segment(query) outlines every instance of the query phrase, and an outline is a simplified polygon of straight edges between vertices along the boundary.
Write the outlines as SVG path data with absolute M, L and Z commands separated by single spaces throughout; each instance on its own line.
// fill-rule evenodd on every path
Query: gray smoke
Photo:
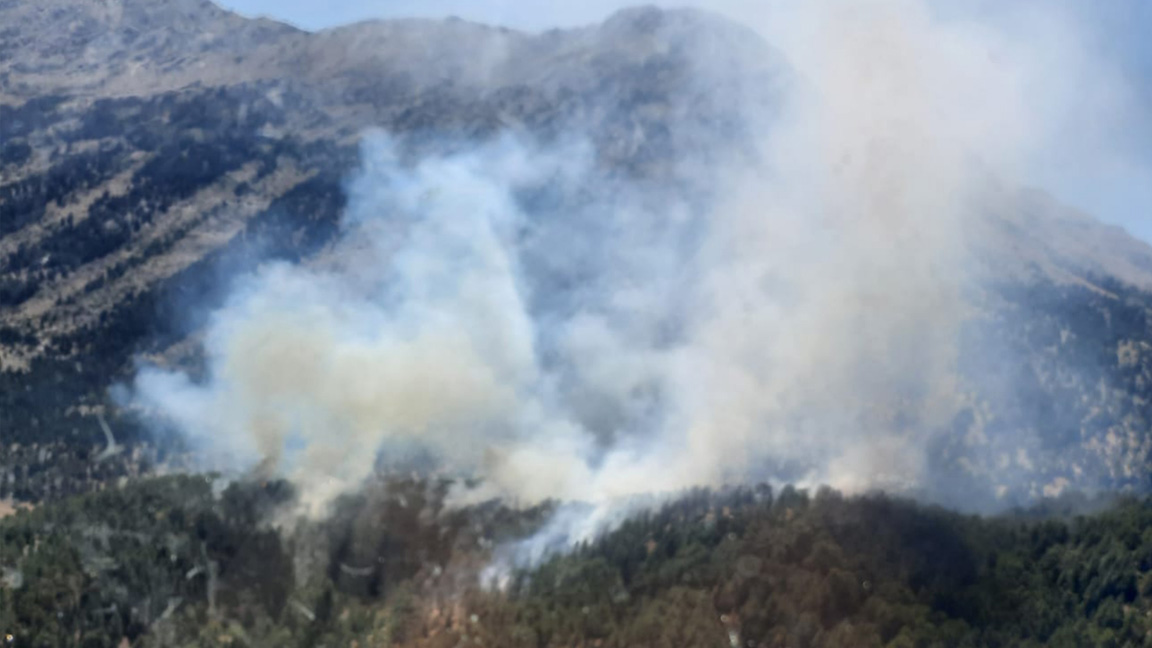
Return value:
M 756 120 L 755 156 L 703 165 L 689 157 L 676 161 L 681 184 L 621 180 L 600 167 L 589 133 L 572 132 L 561 146 L 512 135 L 459 152 L 406 162 L 387 133 L 366 134 L 333 264 L 270 264 L 246 280 L 212 319 L 206 334 L 207 379 L 197 383 L 179 371 L 145 369 L 135 378 L 135 401 L 168 419 L 216 463 L 288 477 L 301 487 L 306 512 L 320 515 L 333 497 L 357 487 L 373 471 L 378 455 L 420 448 L 449 473 L 480 477 L 479 486 L 455 493 L 459 503 L 498 496 L 527 504 L 549 498 L 592 503 L 594 512 L 551 534 L 585 536 L 616 518 L 603 508 L 634 495 L 765 479 L 857 489 L 916 489 L 926 484 L 926 448 L 967 399 L 956 372 L 959 330 L 967 316 L 972 209 L 987 171 L 1015 179 L 1051 135 L 1048 120 L 1035 121 L 1032 99 L 1058 86 L 1032 53 L 969 25 L 940 24 L 921 2 L 818 5 L 777 13 L 762 33 L 779 36 L 798 78 L 771 119 Z M 694 142 L 709 133 L 679 133 Z

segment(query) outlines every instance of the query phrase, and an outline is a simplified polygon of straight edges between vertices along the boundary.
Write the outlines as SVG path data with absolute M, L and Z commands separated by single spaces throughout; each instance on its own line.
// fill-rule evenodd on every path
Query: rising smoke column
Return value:
M 838 241 L 808 220 L 811 215 L 783 202 L 757 203 L 769 181 L 762 171 L 740 178 L 746 187 L 702 208 L 684 196 L 608 180 L 593 166 L 586 146 L 548 152 L 510 139 L 463 154 L 402 166 L 390 139 L 371 135 L 363 146 L 363 168 L 352 181 L 337 267 L 323 269 L 274 263 L 247 280 L 212 320 L 207 336 L 209 380 L 197 385 L 181 374 L 147 369 L 136 380 L 136 396 L 212 451 L 298 482 L 312 513 L 371 474 L 377 451 L 413 444 L 431 452 L 446 469 L 482 477 L 477 497 L 504 496 L 531 503 L 548 497 L 606 501 L 634 494 L 765 478 L 875 481 L 891 434 L 904 453 L 915 453 L 915 429 L 895 430 L 888 411 L 926 397 L 917 391 L 942 368 L 926 360 L 941 341 L 917 338 L 927 319 L 942 316 L 932 297 L 939 284 L 894 283 L 908 261 L 862 274 L 870 260 L 858 237 Z M 546 206 L 526 215 L 516 196 L 542 193 Z M 870 219 L 868 204 L 850 218 Z M 918 345 L 895 353 L 895 341 Z M 583 188 L 603 189 L 591 199 Z
M 137 401 L 162 412 L 207 452 L 290 477 L 301 486 L 309 509 L 315 513 L 332 497 L 358 485 L 372 471 L 378 450 L 389 442 L 415 441 L 435 451 L 450 466 L 469 470 L 495 445 L 513 443 L 526 424 L 549 425 L 552 421 L 534 421 L 544 387 L 534 353 L 534 326 L 523 304 L 512 241 L 522 215 L 513 203 L 508 189 L 533 175 L 519 149 L 495 144 L 483 154 L 430 161 L 412 170 L 399 167 L 392 142 L 374 135 L 364 144 L 364 167 L 351 184 L 352 197 L 341 245 L 344 267 L 323 271 L 277 263 L 251 276 L 211 320 L 206 341 L 210 378 L 197 385 L 181 374 L 145 369 L 136 380 Z
M 476 491 L 457 493 L 461 501 L 503 496 L 526 504 L 548 498 L 604 503 L 638 494 L 764 479 L 830 484 L 846 489 L 923 487 L 926 448 L 964 402 L 954 373 L 968 277 L 965 257 L 978 168 L 1010 171 L 1033 142 L 1024 97 L 1030 67 L 986 33 L 940 27 L 919 2 L 895 2 L 855 8 L 823 6 L 787 19 L 806 38 L 790 49 L 799 73 L 776 117 L 766 121 L 755 162 L 674 161 L 691 182 L 627 181 L 599 167 L 585 133 L 573 132 L 562 146 L 510 137 L 406 164 L 386 134 L 365 137 L 361 168 L 349 184 L 349 206 L 330 266 L 271 264 L 245 280 L 207 327 L 208 378 L 198 383 L 178 371 L 143 369 L 135 381 L 134 399 L 180 429 L 207 454 L 289 478 L 301 486 L 307 511 L 318 515 L 334 496 L 355 488 L 372 472 L 377 456 L 417 447 L 432 455 L 443 470 L 482 478 Z M 691 132 L 684 139 L 698 142 L 710 133 Z

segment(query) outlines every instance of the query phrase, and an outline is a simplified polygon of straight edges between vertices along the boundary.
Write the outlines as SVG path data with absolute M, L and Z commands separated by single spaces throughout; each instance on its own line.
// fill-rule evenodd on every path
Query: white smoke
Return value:
M 499 496 L 527 503 L 553 498 L 605 505 L 630 496 L 763 478 L 846 488 L 914 488 L 926 481 L 925 448 L 963 402 L 955 372 L 972 201 L 983 169 L 1011 175 L 1046 136 L 1029 123 L 1032 61 L 992 34 L 966 26 L 942 27 L 920 2 L 821 5 L 779 18 L 795 32 L 787 51 L 801 78 L 758 143 L 759 161 L 700 169 L 690 158 L 679 163 L 701 177 L 681 187 L 611 180 L 576 132 L 563 147 L 509 137 L 460 153 L 403 163 L 388 135 L 367 135 L 331 267 L 269 265 L 248 279 L 212 319 L 206 338 L 208 379 L 197 383 L 178 371 L 144 369 L 136 379 L 134 395 L 219 459 L 288 477 L 301 487 L 307 512 L 319 514 L 333 497 L 356 487 L 372 473 L 379 453 L 414 445 L 430 452 L 446 471 L 480 477 L 479 487 L 457 493 L 458 502 Z M 560 535 L 588 535 L 590 520 L 609 519 L 602 506 Z

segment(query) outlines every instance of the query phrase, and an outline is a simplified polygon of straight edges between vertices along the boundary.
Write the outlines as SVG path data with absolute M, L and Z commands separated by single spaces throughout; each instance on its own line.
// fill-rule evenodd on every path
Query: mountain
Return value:
M 160 353 L 178 343 L 191 331 L 171 329 L 174 308 L 210 302 L 221 268 L 240 269 L 258 246 L 263 255 L 297 259 L 311 256 L 330 239 L 343 206 L 342 181 L 357 162 L 356 139 L 368 126 L 399 134 L 413 147 L 435 147 L 452 137 L 477 140 L 503 130 L 523 130 L 545 139 L 577 127 L 596 139 L 600 156 L 623 173 L 655 173 L 676 146 L 707 147 L 707 142 L 673 141 L 667 110 L 693 63 L 685 53 L 701 38 L 694 26 L 710 24 L 703 37 L 733 41 L 758 52 L 733 50 L 743 70 L 773 65 L 774 55 L 739 28 L 697 13 L 629 12 L 595 28 L 534 37 L 456 20 L 376 22 L 311 33 L 266 21 L 244 19 L 203 1 L 163 5 L 132 1 L 120 3 L 3 4 L 0 13 L 6 24 L 21 26 L 4 32 L 0 62 L 3 183 L 0 189 L 0 356 L 8 386 L 4 425 L 18 440 L 45 440 L 45 430 L 70 430 L 78 424 L 64 411 L 87 402 L 139 352 Z M 733 121 L 720 100 L 698 88 L 688 120 L 720 124 Z
M 203 315 L 224 299 L 231 278 L 269 257 L 320 264 L 346 202 L 343 182 L 357 165 L 357 142 L 366 128 L 384 129 L 413 156 L 518 131 L 547 142 L 576 131 L 589 135 L 599 163 L 610 173 L 640 182 L 693 182 L 675 162 L 689 154 L 699 161 L 737 151 L 792 77 L 786 61 L 751 31 L 704 12 L 631 9 L 588 27 L 529 34 L 454 19 L 374 21 L 314 32 L 232 14 L 205 0 L 153 3 L 142 0 L 7 2 L 0 7 L 0 120 L 0 428 L 22 448 L 8 450 L 9 492 L 30 500 L 80 490 L 158 459 L 139 448 L 76 478 L 60 466 L 100 453 L 105 441 L 91 414 L 109 407 L 107 386 L 129 377 L 134 357 L 196 366 Z M 966 358 L 979 394 L 937 447 L 940 474 L 979 480 L 1032 497 L 1067 487 L 1144 489 L 1152 470 L 1152 386 L 1152 249 L 1116 228 L 1103 225 L 1033 190 L 995 185 L 980 209 L 986 285 L 968 340 L 992 342 L 1028 360 L 1007 374 L 987 358 Z M 130 442 L 142 436 L 129 418 L 115 418 L 118 434 Z M 1005 462 L 1022 475 L 1011 486 L 999 483 Z
M 385 470 L 335 500 L 322 520 L 299 515 L 300 485 L 256 470 L 231 481 L 183 470 L 182 438 L 165 439 L 116 404 L 109 390 L 133 377 L 138 362 L 181 368 L 198 380 L 209 365 L 202 347 L 210 313 L 230 296 L 234 280 L 272 259 L 321 270 L 344 263 L 341 226 L 366 131 L 382 129 L 410 159 L 470 148 L 510 133 L 553 145 L 576 132 L 588 137 L 599 180 L 709 196 L 712 162 L 754 159 L 749 141 L 774 117 L 782 91 L 799 82 L 785 59 L 752 32 L 705 12 L 631 8 L 589 27 L 529 34 L 451 19 L 375 21 L 315 32 L 230 13 L 205 0 L 0 0 L 0 635 L 15 646 L 812 646 L 1144 645 L 1152 625 L 1152 248 L 1037 191 L 987 176 L 964 224 L 977 233 L 971 255 L 977 281 L 964 285 L 965 327 L 960 331 L 958 409 L 926 447 L 934 489 L 904 494 L 997 515 L 976 516 L 876 493 L 850 495 L 769 484 L 665 493 L 588 541 L 557 548 L 552 528 L 574 519 L 590 524 L 589 504 L 553 501 L 522 507 L 496 500 L 470 506 L 452 499 L 465 479 Z M 1114 493 L 1097 500 L 1078 491 Z

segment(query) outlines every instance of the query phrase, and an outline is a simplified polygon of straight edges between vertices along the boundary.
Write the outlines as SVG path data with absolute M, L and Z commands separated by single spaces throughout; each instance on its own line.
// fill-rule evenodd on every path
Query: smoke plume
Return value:
M 973 207 L 988 172 L 1014 177 L 1048 134 L 1030 124 L 1029 92 L 1036 87 L 1036 62 L 1001 38 L 967 25 L 943 25 L 919 2 L 821 5 L 778 15 L 766 35 L 780 34 L 795 77 L 770 118 L 742 108 L 757 131 L 751 156 L 733 154 L 728 162 L 675 159 L 675 182 L 632 178 L 603 169 L 589 133 L 573 132 L 558 145 L 515 134 L 411 162 L 386 132 L 364 136 L 361 169 L 348 181 L 349 205 L 329 265 L 271 263 L 243 281 L 206 331 L 207 377 L 199 382 L 176 370 L 142 369 L 134 384 L 136 402 L 162 415 L 214 461 L 286 477 L 300 485 L 308 512 L 319 514 L 334 497 L 358 486 L 384 457 L 416 449 L 433 457 L 439 470 L 478 478 L 477 486 L 456 493 L 460 503 L 494 496 L 529 504 L 547 498 L 599 503 L 696 486 L 767 480 L 861 488 L 913 489 L 926 485 L 926 449 L 965 401 L 956 371 L 959 331 L 965 319 Z M 710 133 L 679 133 L 694 142 Z

